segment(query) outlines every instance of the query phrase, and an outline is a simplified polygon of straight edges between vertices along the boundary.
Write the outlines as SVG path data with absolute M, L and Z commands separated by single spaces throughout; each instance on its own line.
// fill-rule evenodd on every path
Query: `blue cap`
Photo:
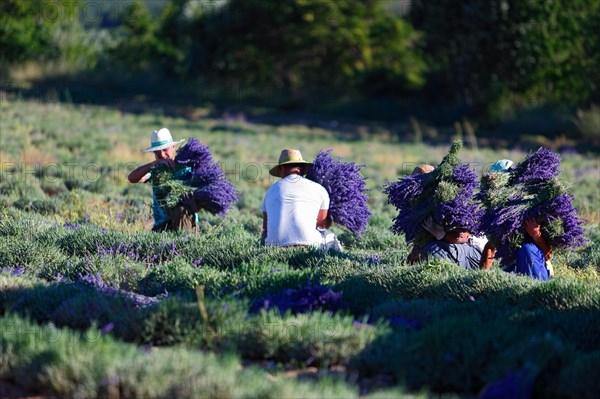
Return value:
M 496 162 L 492 165 L 489 167 L 488 172 L 505 172 L 509 170 L 512 166 L 514 164 L 513 161 L 507 159 L 503 159 Z

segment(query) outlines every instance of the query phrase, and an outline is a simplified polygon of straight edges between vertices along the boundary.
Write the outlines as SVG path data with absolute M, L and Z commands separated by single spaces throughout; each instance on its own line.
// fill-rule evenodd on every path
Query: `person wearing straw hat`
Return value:
M 174 141 L 170 132 L 167 128 L 163 128 L 157 131 L 153 131 L 151 135 L 151 143 L 149 147 L 140 151 L 146 153 L 151 152 L 155 155 L 155 160 L 146 164 L 142 165 L 131 172 L 128 176 L 130 183 L 142 183 L 151 181 L 152 169 L 157 165 L 161 164 L 169 168 L 175 168 L 175 154 L 176 146 L 186 140 Z M 153 231 L 172 231 L 183 229 L 193 232 L 197 232 L 197 217 L 196 213 L 198 210 L 195 202 L 188 197 L 184 197 L 180 205 L 170 210 L 166 210 L 160 206 L 153 186 L 153 205 L 152 205 L 154 221 Z M 186 167 L 175 172 L 173 176 L 177 179 L 182 179 L 191 172 L 191 167 Z
M 323 249 L 342 250 L 341 245 L 333 233 L 326 229 L 331 225 L 331 220 L 328 216 L 329 202 L 329 196 L 325 188 L 317 183 L 303 177 L 312 164 L 304 160 L 300 151 L 293 149 L 284 149 L 280 155 L 277 165 L 270 169 L 270 175 L 282 178 L 272 185 L 267 192 L 261 207 L 263 214 L 263 227 L 261 243 L 267 246 L 318 246 Z

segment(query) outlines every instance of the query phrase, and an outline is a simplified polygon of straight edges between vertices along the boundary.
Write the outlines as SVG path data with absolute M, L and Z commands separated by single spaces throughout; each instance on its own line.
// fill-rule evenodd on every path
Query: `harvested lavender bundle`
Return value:
M 367 205 L 367 200 L 365 180 L 360 173 L 363 166 L 352 162 L 341 162 L 341 158 L 334 159 L 330 154 L 332 150 L 318 152 L 311 168 L 306 177 L 311 180 L 323 186 L 329 194 L 330 200 L 329 214 L 334 222 L 347 228 L 356 235 L 363 232 L 371 215 Z
M 469 165 L 460 163 L 459 152 L 462 147 L 462 141 L 455 141 L 450 150 L 436 169 L 429 173 L 402 177 L 398 181 L 388 184 L 384 189 L 384 193 L 388 195 L 388 203 L 393 204 L 400 213 L 394 220 L 392 231 L 397 234 L 404 234 L 407 242 L 422 246 L 432 239 L 431 235 L 421 227 L 421 223 L 430 215 L 434 221 L 444 227 L 446 231 L 459 228 L 467 229 L 473 233 L 478 233 L 482 211 L 477 203 L 473 201 L 474 190 L 478 187 L 478 179 L 476 174 Z
M 530 217 L 534 217 L 541 226 L 544 239 L 553 248 L 576 248 L 585 244 L 582 227 L 583 222 L 577 215 L 577 209 L 572 206 L 572 197 L 567 194 L 565 186 L 557 179 L 561 157 L 549 150 L 540 147 L 534 154 L 530 153 L 523 162 L 507 172 L 495 172 L 484 174 L 482 178 L 481 190 L 477 197 L 485 209 L 485 213 L 482 219 L 482 228 L 497 250 L 496 257 L 501 258 L 503 264 L 510 265 L 515 261 L 517 251 L 528 238 L 523 222 Z
M 214 214 L 225 215 L 233 202 L 237 201 L 237 191 L 232 183 L 226 180 L 225 175 L 217 163 L 213 160 L 209 147 L 204 145 L 194 138 L 190 138 L 186 144 L 178 150 L 175 160 L 175 168 L 171 170 L 165 167 L 153 171 L 153 182 L 156 187 L 157 198 L 162 207 L 173 208 L 179 204 L 183 195 L 192 192 L 198 207 Z M 188 173 L 179 173 L 186 170 Z
M 179 168 L 171 169 L 163 164 L 157 164 L 152 171 L 152 181 L 157 199 L 161 207 L 165 209 L 171 209 L 176 207 L 180 202 L 182 196 L 193 191 L 193 188 L 187 185 L 181 180 L 177 178 L 184 170 Z
M 232 184 L 226 180 L 222 180 L 197 188 L 194 192 L 194 199 L 200 207 L 214 214 L 218 214 L 224 216 L 233 202 L 238 201 L 237 192 Z

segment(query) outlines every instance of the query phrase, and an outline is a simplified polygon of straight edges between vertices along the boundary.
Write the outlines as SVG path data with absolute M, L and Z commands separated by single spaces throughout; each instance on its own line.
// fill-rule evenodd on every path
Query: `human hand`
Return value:
M 542 237 L 541 227 L 540 225 L 534 217 L 530 217 L 524 221 L 524 226 L 528 235 L 532 237 L 534 241 Z
M 200 209 L 194 197 L 194 192 L 190 192 L 183 195 L 180 201 L 181 205 L 185 208 L 192 213 L 197 213 Z
M 421 226 L 427 231 L 434 236 L 437 240 L 441 240 L 445 236 L 446 232 L 442 226 L 434 222 L 432 217 L 430 214 L 421 224 Z

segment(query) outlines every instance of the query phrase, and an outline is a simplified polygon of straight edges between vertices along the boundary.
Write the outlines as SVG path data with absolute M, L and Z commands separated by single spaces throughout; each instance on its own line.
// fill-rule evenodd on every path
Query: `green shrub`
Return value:
M 0 242 L 0 264 L 4 267 L 12 267 L 25 266 L 25 271 L 27 274 L 44 276 L 50 278 L 57 271 L 62 270 L 67 258 L 58 248 L 52 246 L 40 244 L 32 240 L 25 240 L 19 237 L 8 238 Z
M 58 329 L 53 326 L 39 326 L 16 316 L 5 316 L 0 319 L 0 345 L 3 349 L 3 354 L 0 358 L 0 378 L 14 380 L 27 389 L 40 389 L 64 397 L 105 397 L 117 394 L 123 398 L 191 398 L 196 397 L 219 398 L 250 397 L 285 397 L 301 395 L 308 398 L 335 397 L 356 397 L 358 392 L 341 383 L 327 379 L 314 384 L 282 379 L 273 382 L 265 372 L 254 369 L 242 370 L 238 361 L 232 357 L 219 357 L 209 354 L 188 351 L 182 348 L 142 350 L 133 346 L 118 342 L 108 336 L 103 336 L 93 329 L 82 334 L 65 329 Z
M 237 335 L 237 348 L 243 356 L 258 359 L 271 359 L 283 362 L 296 362 L 309 365 L 329 365 L 347 362 L 353 356 L 362 350 L 371 340 L 384 331 L 383 327 L 357 323 L 350 317 L 337 314 L 331 315 L 319 311 L 306 314 L 280 316 L 278 311 L 262 311 L 257 317 L 249 321 Z
M 231 341 L 235 339 L 235 335 L 246 322 L 247 303 L 237 301 L 227 301 L 209 300 L 205 303 L 207 319 L 203 319 L 198 302 L 191 302 L 180 297 L 172 297 L 164 300 L 149 312 L 143 324 L 143 329 L 140 336 L 141 342 L 164 346 L 183 344 L 196 348 L 209 349 L 216 349 L 231 346 Z
M 138 291 L 141 293 L 154 296 L 159 294 L 170 293 L 192 294 L 196 286 L 204 282 L 210 281 L 212 276 L 218 276 L 218 273 L 209 273 L 202 276 L 203 272 L 181 259 L 177 259 L 159 266 L 153 267 L 147 275 L 138 282 Z
M 14 202 L 13 206 L 19 209 L 29 212 L 35 212 L 46 215 L 49 215 L 58 213 L 59 209 L 57 202 L 51 199 L 37 199 L 31 200 L 22 198 Z

